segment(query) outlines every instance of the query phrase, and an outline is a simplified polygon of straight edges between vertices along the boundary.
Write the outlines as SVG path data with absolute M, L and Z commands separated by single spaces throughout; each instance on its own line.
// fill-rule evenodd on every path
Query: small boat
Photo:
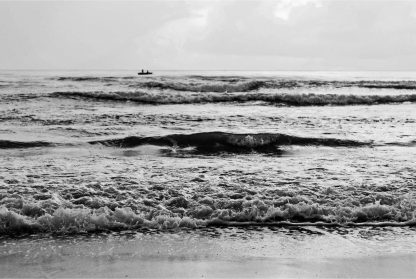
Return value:
M 150 75 L 154 73 L 148 71 L 147 69 L 146 73 L 142 68 L 141 72 L 138 72 L 138 75 Z

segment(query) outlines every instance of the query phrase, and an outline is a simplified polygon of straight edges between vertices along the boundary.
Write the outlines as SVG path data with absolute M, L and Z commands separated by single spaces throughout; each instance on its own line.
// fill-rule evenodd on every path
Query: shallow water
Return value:
M 197 276 L 218 278 L 230 277 L 320 277 L 412 277 L 414 273 L 415 229 L 401 228 L 330 228 L 304 227 L 267 227 L 180 229 L 166 231 L 143 229 L 139 230 L 107 233 L 66 235 L 48 235 L 48 234 L 0 238 L 0 277 L 6 277 L 151 277 L 193 277 Z
M 414 73 L 318 73 L 166 72 L 155 76 L 137 77 L 132 72 L 2 72 L 0 78 L 0 234 L 57 232 L 66 233 L 149 228 L 164 230 L 172 228 L 191 228 L 212 226 L 299 223 L 322 226 L 335 224 L 344 226 L 389 225 L 413 226 L 415 222 L 415 188 L 416 122 Z

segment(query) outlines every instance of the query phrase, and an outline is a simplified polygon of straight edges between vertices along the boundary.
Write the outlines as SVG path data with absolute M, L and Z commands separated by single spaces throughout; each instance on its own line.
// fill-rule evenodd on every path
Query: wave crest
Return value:
M 98 101 L 129 101 L 144 104 L 184 104 L 207 103 L 218 103 L 237 102 L 241 103 L 250 102 L 263 102 L 275 105 L 298 106 L 325 106 L 330 105 L 337 106 L 360 105 L 372 105 L 411 102 L 416 102 L 416 94 L 394 95 L 349 95 L 327 94 L 291 94 L 239 93 L 178 93 L 152 93 L 139 91 L 131 92 L 104 92 L 100 91 L 90 92 L 68 91 L 70 92 L 54 92 L 49 97 L 70 98 L 83 98 Z
M 105 77 L 87 76 L 64 76 L 60 77 L 57 77 L 52 79 L 59 81 L 66 81 L 85 82 L 109 82 L 116 81 L 120 78 L 116 77 Z
M 168 82 L 164 82 L 152 81 L 140 83 L 140 87 L 150 88 L 165 89 L 173 90 L 178 91 L 201 92 L 247 92 L 257 90 L 265 85 L 265 81 L 253 80 L 255 81 L 242 82 L 238 82 L 233 84 L 227 83 L 222 83 L 200 84 L 191 84 Z M 130 85 L 130 87 L 135 87 L 138 85 Z

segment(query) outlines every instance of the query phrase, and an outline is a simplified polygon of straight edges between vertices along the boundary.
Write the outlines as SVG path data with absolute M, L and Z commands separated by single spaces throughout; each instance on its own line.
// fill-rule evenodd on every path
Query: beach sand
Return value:
M 241 278 L 312 277 L 359 277 L 363 278 L 374 277 L 413 277 L 416 272 L 416 254 L 412 252 L 414 248 L 414 237 L 410 234 L 405 234 L 395 239 L 391 237 L 394 232 L 383 233 L 377 232 L 378 236 L 365 238 L 345 236 L 338 233 L 324 231 L 314 228 L 310 231 L 285 229 L 242 230 L 231 228 L 202 231 L 172 232 L 165 233 L 151 232 L 135 232 L 62 237 L 36 236 L 17 239 L 5 239 L 1 240 L 0 277 L 133 277 L 220 278 L 228 277 Z

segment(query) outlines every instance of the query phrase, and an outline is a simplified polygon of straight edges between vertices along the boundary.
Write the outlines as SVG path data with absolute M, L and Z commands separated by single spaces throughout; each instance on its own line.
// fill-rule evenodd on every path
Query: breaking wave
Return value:
M 191 153 L 205 153 L 205 154 L 221 152 L 232 153 L 246 153 L 255 152 L 262 153 L 279 154 L 283 152 L 279 147 L 288 145 L 309 146 L 346 147 L 358 147 L 365 146 L 369 147 L 386 146 L 411 147 L 416 146 L 416 140 L 411 140 L 407 142 L 376 142 L 372 141 L 368 142 L 347 139 L 302 137 L 295 136 L 277 133 L 236 133 L 218 132 L 214 131 L 189 134 L 174 134 L 162 136 L 130 136 L 122 138 L 108 139 L 85 142 L 88 144 L 94 145 L 98 144 L 111 147 L 126 148 L 132 148 L 140 146 L 149 145 L 165 147 L 180 148 Z M 79 145 L 85 147 L 84 143 L 80 142 L 76 143 L 63 143 L 40 141 L 22 141 L 0 140 L 0 149 L 10 149 L 29 148 L 44 147 L 67 146 L 75 147 Z
M 336 106 L 359 105 L 368 105 L 385 104 L 409 102 L 416 102 L 416 94 L 396 95 L 350 95 L 328 94 L 290 94 L 242 93 L 165 93 L 151 93 L 138 91 L 132 92 L 104 92 L 100 91 L 92 92 L 84 92 L 72 91 L 70 92 L 55 92 L 50 95 L 51 97 L 68 98 L 82 98 L 99 101 L 128 101 L 146 104 L 184 104 L 207 103 L 218 103 L 237 102 L 242 103 L 259 101 L 275 105 L 298 106 L 322 106 L 331 105 Z
M 340 146 L 359 146 L 370 145 L 370 143 L 361 142 L 352 140 L 346 140 L 330 138 L 315 138 L 299 137 L 282 134 L 272 133 L 248 134 L 239 134 L 220 132 L 204 132 L 206 133 L 184 134 L 175 134 L 157 137 L 140 137 L 132 136 L 119 139 L 113 139 L 89 142 L 92 144 L 102 144 L 107 146 L 111 146 L 127 148 L 143 145 L 149 145 L 168 146 L 185 148 L 188 147 L 194 147 L 197 151 L 204 152 L 214 152 L 218 151 L 235 152 L 243 152 L 254 151 L 262 153 L 273 153 L 278 152 L 278 146 L 285 145 L 310 145 L 331 146 L 335 147 Z
M 416 226 L 415 211 L 414 205 L 409 207 L 389 205 L 383 205 L 379 203 L 355 207 L 343 206 L 334 207 L 316 204 L 310 204 L 303 202 L 278 206 L 267 205 L 259 200 L 231 200 L 226 204 L 221 205 L 214 202 L 191 208 L 188 201 L 182 197 L 170 199 L 165 208 L 161 207 L 146 211 L 138 212 L 129 207 L 111 209 L 107 207 L 89 208 L 84 206 L 70 207 L 61 206 L 55 209 L 42 209 L 42 204 L 32 203 L 23 203 L 20 209 L 0 207 L 0 234 L 37 233 L 41 232 L 56 233 L 76 233 L 102 231 L 113 231 L 129 229 L 152 228 L 161 230 L 183 228 L 194 228 L 212 226 L 216 227 L 231 226 L 370 226 Z

